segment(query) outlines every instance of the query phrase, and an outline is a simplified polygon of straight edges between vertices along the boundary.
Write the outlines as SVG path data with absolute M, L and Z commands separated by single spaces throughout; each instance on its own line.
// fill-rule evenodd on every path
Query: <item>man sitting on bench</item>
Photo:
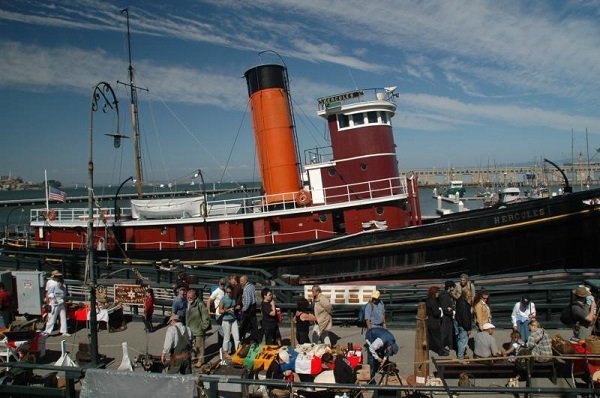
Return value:
M 474 354 L 475 358 L 487 358 L 501 356 L 502 352 L 498 348 L 496 341 L 493 335 L 495 328 L 493 324 L 489 323 L 485 323 L 482 327 L 483 330 L 478 332 L 475 336 L 474 341 Z M 493 363 L 493 361 L 489 361 L 489 363 Z

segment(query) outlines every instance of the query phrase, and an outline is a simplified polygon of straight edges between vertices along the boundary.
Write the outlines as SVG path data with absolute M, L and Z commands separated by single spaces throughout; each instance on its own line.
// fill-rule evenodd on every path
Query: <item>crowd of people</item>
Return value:
M 199 366 L 205 362 L 204 345 L 204 338 L 208 329 L 198 320 L 213 318 L 217 326 L 219 354 L 223 359 L 230 359 L 241 344 L 260 343 L 282 346 L 282 338 L 279 326 L 281 318 L 274 294 L 270 287 L 263 287 L 260 291 L 260 304 L 257 303 L 256 286 L 245 276 L 232 275 L 227 279 L 221 277 L 206 301 L 201 306 L 197 304 L 200 300 L 194 290 L 184 286 L 177 286 L 171 314 L 160 360 L 169 368 L 168 373 L 190 373 L 193 366 Z M 318 284 L 311 287 L 311 301 L 304 297 L 297 300 L 296 309 L 292 318 L 295 325 L 295 339 L 297 344 L 318 343 L 332 346 L 333 339 L 330 333 L 333 325 L 333 306 Z M 365 307 L 365 321 L 367 329 L 365 336 L 366 354 L 372 376 L 394 354 L 398 352 L 398 346 L 392 333 L 388 331 L 384 304 L 380 299 L 380 291 L 374 291 L 370 301 Z M 341 364 L 337 367 L 338 362 L 343 362 L 343 355 L 335 358 L 323 355 L 324 366 L 335 362 L 337 371 L 335 376 L 338 383 L 356 379 L 356 375 Z M 289 354 L 282 349 L 268 371 L 272 378 L 286 377 L 286 372 L 280 371 L 279 366 L 289 362 Z M 146 328 L 150 333 L 153 329 L 151 319 L 154 297 L 150 288 L 145 307 Z M 260 321 L 256 316 L 260 311 Z
M 281 315 L 274 292 L 269 285 L 260 289 L 258 298 L 256 286 L 245 276 L 232 275 L 227 278 L 220 278 L 206 301 L 181 276 L 173 290 L 173 301 L 161 356 L 161 360 L 170 373 L 191 373 L 193 367 L 206 363 L 205 341 L 208 332 L 216 323 L 220 355 L 224 359 L 230 359 L 241 344 L 255 343 L 282 346 L 283 342 L 280 329 Z M 428 348 L 439 356 L 449 356 L 453 349 L 459 360 L 468 359 L 469 348 L 474 358 L 490 359 L 501 356 L 517 356 L 525 349 L 538 361 L 546 361 L 552 358 L 551 339 L 537 318 L 536 306 L 526 294 L 513 305 L 510 320 L 513 329 L 508 343 L 498 344 L 494 335 L 495 329 L 490 292 L 484 289 L 477 289 L 467 274 L 463 274 L 458 282 L 448 280 L 441 286 L 430 286 L 426 300 Z M 296 309 L 292 316 L 295 332 L 294 338 L 297 344 L 316 343 L 332 346 L 333 307 L 327 294 L 323 294 L 320 285 L 312 285 L 310 298 L 302 297 L 296 301 Z M 372 378 L 390 357 L 399 351 L 393 334 L 387 329 L 388 320 L 380 291 L 375 290 L 364 307 L 365 353 Z M 45 285 L 45 310 L 46 324 L 42 334 L 51 335 L 58 324 L 60 334 L 69 337 L 66 310 L 67 289 L 60 271 L 52 271 Z M 573 336 L 582 340 L 591 333 L 597 312 L 596 303 L 587 288 L 580 286 L 572 291 L 574 297 L 569 307 L 573 318 Z M 12 300 L 10 292 L 0 282 L 0 330 L 9 326 L 12 315 Z M 153 320 L 155 301 L 154 290 L 147 287 L 144 308 L 144 327 L 149 334 L 155 331 Z M 277 362 L 282 364 L 289 360 L 284 352 Z M 337 362 L 336 358 L 325 356 L 324 363 Z M 286 376 L 273 368 L 273 374 Z
M 492 321 L 492 306 L 490 302 L 490 292 L 483 289 L 477 290 L 467 274 L 462 274 L 459 283 L 446 281 L 442 290 L 438 285 L 430 287 L 426 301 L 428 333 L 428 348 L 439 356 L 447 356 L 455 349 L 458 360 L 469 359 L 466 352 L 470 346 L 474 358 L 488 358 L 504 356 L 517 356 L 523 348 L 539 362 L 549 361 L 552 356 L 551 339 L 536 317 L 536 306 L 527 295 L 523 295 L 513 306 L 510 319 L 512 326 L 511 341 L 499 345 L 494 336 L 495 327 Z M 572 291 L 574 299 L 570 305 L 573 318 L 573 337 L 582 340 L 591 333 L 592 326 L 597 315 L 596 304 L 588 288 L 580 286 Z

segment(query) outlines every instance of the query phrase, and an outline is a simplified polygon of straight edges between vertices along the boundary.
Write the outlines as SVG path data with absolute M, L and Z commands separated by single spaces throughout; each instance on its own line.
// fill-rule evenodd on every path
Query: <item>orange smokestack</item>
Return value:
M 285 67 L 272 64 L 254 67 L 245 72 L 247 83 L 254 129 L 255 142 L 263 186 L 269 203 L 279 202 L 285 200 L 293 200 L 301 187 L 292 117 L 288 99 L 287 74 Z

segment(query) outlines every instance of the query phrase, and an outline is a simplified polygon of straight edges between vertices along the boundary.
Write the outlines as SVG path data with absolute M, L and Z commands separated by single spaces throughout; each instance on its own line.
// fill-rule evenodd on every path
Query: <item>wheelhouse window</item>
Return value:
M 390 120 L 388 116 L 387 112 L 381 111 L 370 111 L 366 112 L 356 113 L 350 115 L 342 114 L 337 114 L 338 128 L 340 130 L 366 125 L 390 125 Z
M 367 117 L 369 125 L 370 124 L 374 124 L 378 123 L 378 116 L 376 111 L 369 111 L 371 112 L 367 112 Z
M 340 114 L 339 116 L 338 114 L 338 125 L 340 129 L 349 127 L 350 125 L 349 118 L 348 116 L 344 114 Z
M 384 124 L 390 124 L 389 121 L 387 113 L 383 112 L 381 112 L 381 123 Z
M 352 116 L 353 124 L 354 126 L 363 125 L 365 121 L 363 112 L 358 114 L 353 114 Z

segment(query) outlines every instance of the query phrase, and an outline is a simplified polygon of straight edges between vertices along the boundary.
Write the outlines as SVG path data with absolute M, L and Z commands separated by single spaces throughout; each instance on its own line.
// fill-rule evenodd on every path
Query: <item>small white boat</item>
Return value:
M 518 187 L 506 187 L 499 190 L 499 197 L 498 204 L 505 204 L 518 202 L 522 200 L 520 188 Z

